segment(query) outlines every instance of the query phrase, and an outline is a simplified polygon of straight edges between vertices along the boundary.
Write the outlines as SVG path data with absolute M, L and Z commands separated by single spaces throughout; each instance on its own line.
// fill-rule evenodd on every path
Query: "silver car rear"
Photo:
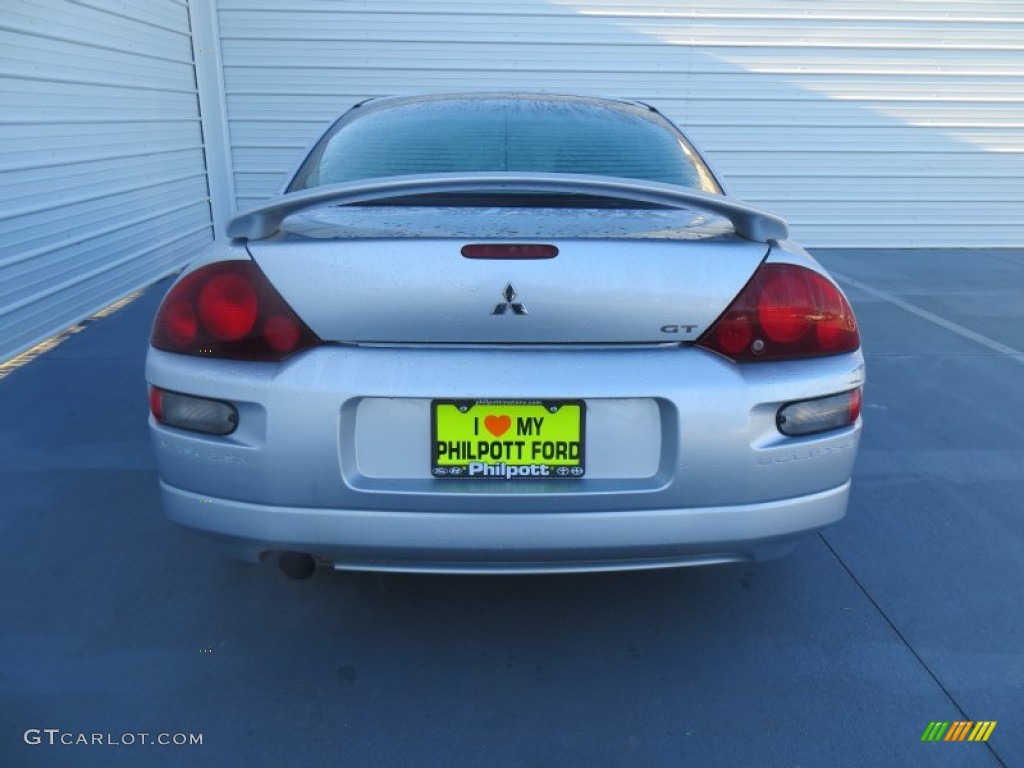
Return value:
M 599 178 L 578 195 L 565 194 L 580 179 L 553 174 L 543 183 L 521 176 L 410 181 L 427 199 L 394 201 L 397 191 L 339 206 L 324 192 L 293 193 L 236 222 L 250 237 L 214 246 L 191 266 L 179 286 L 212 265 L 242 264 L 302 326 L 310 341 L 284 357 L 226 359 L 218 345 L 170 352 L 159 331 L 174 308 L 160 310 L 146 375 L 158 395 L 151 424 L 166 511 L 175 521 L 217 537 L 236 556 L 254 560 L 276 552 L 297 552 L 342 568 L 458 572 L 530 572 L 638 568 L 753 560 L 783 554 L 803 535 L 843 517 L 860 430 L 859 395 L 865 372 L 859 348 L 811 356 L 796 346 L 790 358 L 737 362 L 703 342 L 768 265 L 791 265 L 839 296 L 816 262 L 795 245 L 754 232 L 776 221 L 731 199 L 675 189 L 656 181 L 633 187 Z M 476 418 L 480 440 L 444 441 L 438 426 L 440 408 L 458 408 L 469 414 L 579 406 L 579 461 L 546 461 L 540 417 L 510 418 L 488 435 Z M 348 181 L 331 192 L 337 199 L 381 195 L 379 188 Z M 184 420 L 197 413 L 230 419 L 223 430 L 197 431 Z M 810 412 L 826 426 L 801 433 L 785 421 Z M 535 460 L 515 462 L 514 448 L 486 448 L 518 437 Z M 523 186 L 534 184 L 544 197 L 523 205 Z M 460 461 L 440 462 L 438 452 L 455 451 Z M 184 416 L 168 417 L 163 406 L 174 402 Z M 464 477 L 469 459 L 476 459 L 477 477 Z

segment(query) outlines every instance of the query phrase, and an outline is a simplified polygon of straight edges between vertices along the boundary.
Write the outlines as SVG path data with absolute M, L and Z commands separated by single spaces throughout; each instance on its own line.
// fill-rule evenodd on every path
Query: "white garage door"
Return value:
M 0 11 L 0 207 L 0 361 L 179 266 L 212 235 L 187 5 L 176 0 L 77 0 L 34 0 L 26 2 L 3 1 Z
M 739 195 L 785 214 L 801 241 L 815 246 L 1020 246 L 1024 192 L 1024 3 L 1008 0 L 722 0 L 718 2 L 629 2 L 625 0 L 519 0 L 513 3 L 430 0 L 290 0 L 218 0 L 233 175 L 240 208 L 270 195 L 310 139 L 332 118 L 356 101 L 374 95 L 461 89 L 541 89 L 642 99 L 658 107 L 692 135 Z

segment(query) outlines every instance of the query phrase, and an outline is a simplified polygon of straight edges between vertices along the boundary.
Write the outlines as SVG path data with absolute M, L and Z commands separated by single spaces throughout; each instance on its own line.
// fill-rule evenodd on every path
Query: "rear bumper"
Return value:
M 514 513 L 358 510 L 263 505 L 204 496 L 161 483 L 166 514 L 177 523 L 213 536 L 231 555 L 253 561 L 276 550 L 298 550 L 345 569 L 451 573 L 531 573 L 621 570 L 762 560 L 788 553 L 801 536 L 840 520 L 846 512 L 849 482 L 823 492 L 765 503 L 686 509 L 650 509 L 562 513 L 548 512 Z

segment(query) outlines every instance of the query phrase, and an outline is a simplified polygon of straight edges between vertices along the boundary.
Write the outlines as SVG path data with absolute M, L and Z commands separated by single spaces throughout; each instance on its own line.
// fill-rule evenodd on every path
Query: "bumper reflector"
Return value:
M 224 402 L 167 391 L 154 387 L 150 387 L 150 408 L 155 419 L 161 424 L 182 429 L 216 435 L 227 435 L 234 431 L 238 424 L 238 414 L 234 406 Z
M 780 433 L 790 436 L 802 436 L 840 428 L 855 423 L 860 414 L 861 400 L 860 388 L 836 395 L 787 404 L 778 411 L 776 422 Z

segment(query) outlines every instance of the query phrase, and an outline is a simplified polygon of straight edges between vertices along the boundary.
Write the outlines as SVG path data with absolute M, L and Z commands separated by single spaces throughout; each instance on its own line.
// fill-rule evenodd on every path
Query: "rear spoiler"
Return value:
M 276 196 L 267 202 L 237 214 L 228 224 L 228 236 L 235 238 L 260 239 L 275 235 L 286 216 L 303 209 L 322 204 L 344 205 L 381 201 L 402 196 L 453 192 L 508 193 L 553 193 L 589 195 L 682 208 L 695 208 L 727 217 L 739 237 L 756 242 L 785 239 L 789 234 L 786 222 L 775 214 L 728 197 L 657 182 L 588 175 L 505 172 L 410 175 L 380 178 L 322 186 Z

